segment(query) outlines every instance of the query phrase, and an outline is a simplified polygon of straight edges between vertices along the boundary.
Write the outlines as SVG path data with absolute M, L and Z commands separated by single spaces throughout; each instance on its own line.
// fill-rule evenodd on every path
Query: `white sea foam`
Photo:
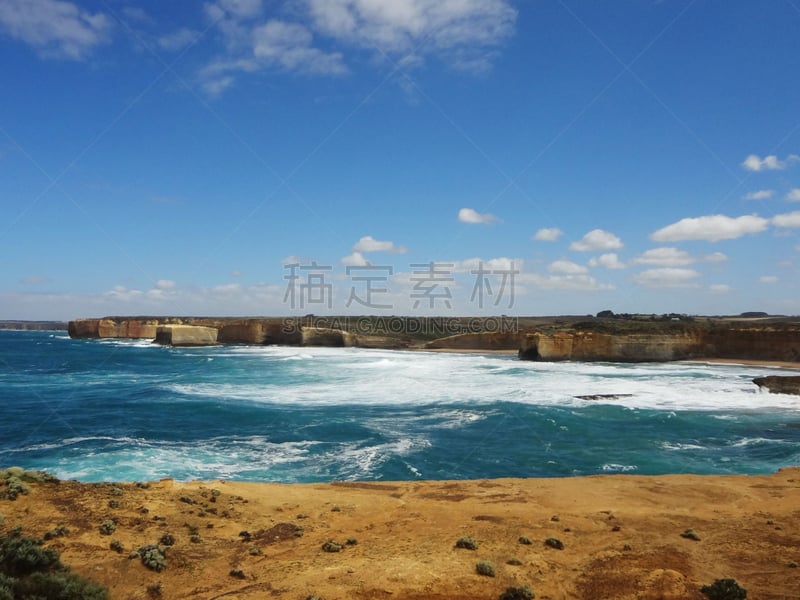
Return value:
M 218 356 L 246 355 L 269 368 L 269 377 L 244 383 L 166 383 L 167 389 L 181 396 L 199 396 L 228 401 L 258 402 L 295 405 L 402 405 L 509 402 L 546 406 L 583 406 L 609 404 L 635 409 L 654 409 L 668 411 L 726 409 L 736 411 L 775 409 L 800 412 L 800 402 L 791 395 L 760 395 L 751 379 L 764 371 L 759 367 L 689 363 L 643 364 L 583 363 L 539 363 L 519 361 L 513 357 L 492 355 L 409 352 L 359 349 L 310 348 L 301 353 L 290 347 L 234 347 L 215 350 Z M 580 399 L 575 396 L 595 396 L 595 399 Z

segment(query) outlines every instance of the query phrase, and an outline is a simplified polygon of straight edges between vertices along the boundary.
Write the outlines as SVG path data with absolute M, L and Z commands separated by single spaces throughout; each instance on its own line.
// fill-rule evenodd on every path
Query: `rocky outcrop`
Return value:
M 216 328 L 190 325 L 165 325 L 157 328 L 155 339 L 156 344 L 184 347 L 187 346 L 203 346 L 216 345 L 218 332 Z
M 355 345 L 355 336 L 351 333 L 336 329 L 312 327 L 302 328 L 302 346 L 309 346 L 334 347 L 351 347 Z
M 425 344 L 423 348 L 430 349 L 473 350 L 483 350 L 487 351 L 496 350 L 517 350 L 520 348 L 521 338 L 518 333 L 508 332 L 499 333 L 491 332 L 485 332 L 481 333 L 472 333 L 460 334 L 437 339 Z
M 527 334 L 522 338 L 518 356 L 523 360 L 546 361 L 564 361 L 659 362 L 703 357 L 705 344 L 702 336 L 694 333 L 658 334 L 648 334 L 644 333 L 619 335 L 586 331 L 567 331 L 550 334 L 538 333 Z
M 768 376 L 753 379 L 753 382 L 761 389 L 772 393 L 800 395 L 800 376 Z

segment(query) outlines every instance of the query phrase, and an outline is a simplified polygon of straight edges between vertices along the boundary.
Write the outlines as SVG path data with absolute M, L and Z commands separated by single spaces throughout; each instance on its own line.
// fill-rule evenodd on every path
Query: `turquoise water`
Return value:
M 751 378 L 781 371 L 771 368 L 694 364 L 528 363 L 509 356 L 381 351 L 377 350 L 236 346 L 176 349 L 120 340 L 71 340 L 62 332 L 0 332 L 0 465 L 19 465 L 85 481 L 224 478 L 255 481 L 404 480 L 586 475 L 604 473 L 768 473 L 784 466 L 800 464 L 800 397 L 758 393 Z M 576 395 L 619 394 L 613 399 L 579 400 Z

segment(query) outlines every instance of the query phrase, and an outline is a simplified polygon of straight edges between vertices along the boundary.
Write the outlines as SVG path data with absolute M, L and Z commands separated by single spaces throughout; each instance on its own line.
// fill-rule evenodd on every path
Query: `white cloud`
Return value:
M 676 287 L 696 287 L 695 279 L 700 278 L 700 273 L 692 269 L 678 268 L 666 267 L 668 268 L 656 268 L 643 271 L 633 276 L 633 280 L 638 284 L 645 287 L 655 288 Z
M 702 240 L 713 242 L 729 239 L 735 239 L 745 235 L 763 232 L 767 228 L 769 221 L 756 215 L 747 215 L 735 218 L 722 215 L 710 215 L 694 218 L 686 218 L 665 227 L 651 234 L 650 238 L 655 241 L 662 242 L 668 242 L 694 240 Z
M 673 247 L 661 247 L 648 250 L 638 257 L 633 260 L 634 263 L 639 264 L 668 267 L 674 267 L 690 265 L 696 262 L 696 258 L 692 256 L 689 252 Z
M 160 279 L 155 283 L 155 288 L 161 290 L 171 290 L 176 288 L 176 282 L 172 280 Z
M 461 222 L 473 224 L 490 224 L 499 221 L 499 218 L 494 215 L 488 213 L 484 214 L 478 212 L 471 208 L 460 208 L 458 215 L 458 220 Z
M 262 0 L 220 0 L 218 6 L 229 13 L 243 19 L 256 17 L 261 13 L 262 7 Z
M 709 286 L 709 291 L 715 294 L 725 294 L 730 293 L 734 290 L 733 286 L 726 284 L 713 284 Z
M 559 228 L 541 228 L 536 232 L 532 238 L 533 240 L 537 241 L 554 242 L 558 240 L 563 233 Z
M 583 251 L 596 251 L 620 249 L 623 247 L 623 244 L 617 236 L 610 232 L 600 229 L 596 229 L 587 233 L 581 240 L 574 242 L 570 245 L 570 250 Z
M 342 264 L 349 266 L 366 266 L 370 264 L 366 259 L 361 252 L 356 251 L 351 254 L 346 256 L 341 259 Z
M 198 38 L 199 34 L 197 31 L 187 28 L 182 28 L 173 32 L 160 36 L 157 40 L 160 47 L 168 51 L 175 51 L 182 50 L 194 42 Z
M 786 200 L 793 202 L 800 202 L 800 188 L 794 188 L 788 192 L 786 196 Z
M 499 45 L 513 33 L 517 15 L 516 11 L 507 0 L 395 0 L 387 1 L 365 0 L 306 0 L 314 28 L 325 35 L 348 44 L 403 58 L 410 53 L 417 55 L 424 53 L 440 57 L 453 66 L 462 70 L 481 71 L 489 67 Z
M 774 195 L 774 190 L 768 189 L 763 190 L 759 190 L 747 193 L 743 197 L 744 200 L 764 200 L 772 198 Z
M 313 36 L 307 28 L 299 24 L 276 20 L 272 20 L 253 30 L 253 54 L 258 61 L 267 66 L 273 66 L 292 71 L 298 71 L 315 74 L 338 75 L 348 72 L 340 52 L 326 53 L 319 49 L 312 46 Z
M 773 284 L 778 283 L 779 279 L 777 276 L 761 276 L 758 281 L 761 283 L 766 284 Z
M 404 246 L 397 246 L 391 241 L 382 241 L 376 240 L 371 236 L 363 236 L 354 246 L 352 251 L 361 253 L 378 252 L 388 252 L 392 253 L 403 254 L 407 252 L 407 248 Z
M 0 5 L 0 28 L 12 37 L 23 41 L 30 45 L 42 56 L 75 60 L 81 60 L 88 56 L 94 48 L 109 40 L 112 21 L 103 13 L 92 13 L 81 9 L 75 4 L 61 0 L 1 0 Z
M 717 263 L 724 262 L 728 260 L 728 256 L 721 252 L 715 252 L 710 254 L 706 255 L 701 258 L 704 262 Z
M 453 272 L 469 272 L 481 270 L 485 271 L 508 272 L 513 270 L 522 272 L 524 260 L 518 259 L 501 257 L 485 260 L 477 257 L 454 262 Z
M 745 170 L 756 172 L 767 170 L 782 170 L 794 162 L 800 161 L 800 156 L 793 154 L 789 155 L 785 160 L 781 160 L 775 155 L 770 155 L 766 156 L 762 159 L 758 155 L 751 154 L 743 161 L 742 166 Z
M 606 253 L 595 258 L 594 256 L 589 262 L 589 266 L 594 267 L 598 266 L 613 270 L 624 269 L 628 267 L 624 262 L 620 261 L 618 254 L 614 253 Z
M 552 273 L 568 275 L 587 273 L 588 269 L 583 266 L 567 260 L 556 260 L 549 265 L 548 270 Z
M 542 289 L 550 290 L 587 291 L 604 291 L 616 289 L 613 285 L 598 282 L 596 278 L 584 273 L 577 274 L 549 275 L 542 275 L 534 273 L 521 274 L 517 279 L 518 282 L 527 286 Z
M 236 278 L 240 277 L 242 276 L 242 272 L 240 270 L 236 269 L 235 269 L 230 272 L 230 276 Z
M 796 228 L 800 227 L 800 211 L 793 211 L 795 212 L 780 214 L 772 218 L 772 223 L 776 226 L 782 228 Z

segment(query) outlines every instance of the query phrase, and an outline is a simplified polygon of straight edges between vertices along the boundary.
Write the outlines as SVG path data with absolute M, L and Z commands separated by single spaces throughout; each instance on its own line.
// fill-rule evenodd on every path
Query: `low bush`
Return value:
M 110 535 L 114 533 L 116 529 L 116 524 L 112 519 L 107 519 L 100 525 L 99 530 L 102 535 Z
M 456 548 L 460 548 L 472 550 L 477 550 L 478 546 L 478 542 L 472 538 L 468 536 L 463 536 L 456 541 L 455 546 Z
M 745 588 L 740 587 L 734 579 L 727 578 L 725 579 L 717 579 L 712 584 L 703 586 L 700 591 L 711 600 L 743 600 L 747 598 L 747 592 Z
M 520 587 L 509 587 L 499 596 L 498 600 L 531 600 L 535 598 L 534 592 L 527 586 Z
M 553 537 L 548 537 L 544 542 L 546 546 L 556 549 L 560 550 L 564 550 L 564 545 L 562 541 L 557 538 Z
M 108 596 L 105 588 L 69 571 L 60 561 L 60 554 L 52 549 L 43 547 L 43 540 L 22 535 L 21 529 L 17 528 L 0 537 L 0 600 L 28 599 L 81 600 L 106 600 Z
M 494 564 L 488 561 L 481 561 L 476 564 L 476 570 L 477 574 L 484 576 L 491 577 L 495 577 L 495 568 Z
M 157 572 L 160 572 L 167 568 L 166 548 L 154 544 L 150 544 L 139 548 L 136 554 L 140 557 L 141 563 L 148 568 Z

